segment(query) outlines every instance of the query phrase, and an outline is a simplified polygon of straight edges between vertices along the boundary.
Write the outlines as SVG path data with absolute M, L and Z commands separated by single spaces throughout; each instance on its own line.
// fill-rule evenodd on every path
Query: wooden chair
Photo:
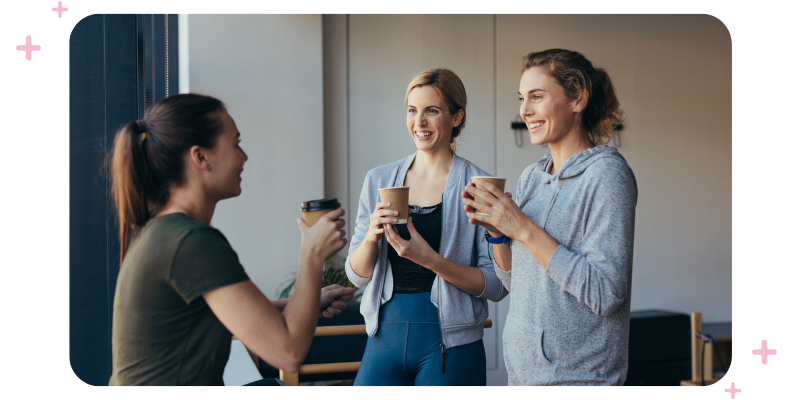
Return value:
M 355 372 L 359 369 L 361 362 L 355 362 L 328 363 L 320 364 L 307 364 L 301 365 L 298 372 L 294 373 L 288 373 L 279 369 L 279 379 L 289 386 L 299 386 L 299 376 L 309 374 L 323 374 L 349 372 Z M 353 325 L 321 326 L 316 328 L 315 337 L 353 335 L 366 335 L 366 325 Z M 258 357 L 248 349 L 249 354 L 258 368 Z M 484 323 L 484 328 L 492 328 L 492 323 L 491 319 L 487 319 Z
M 713 373 L 713 347 L 711 343 L 707 343 L 703 350 L 703 338 L 697 334 L 702 333 L 702 314 L 699 312 L 693 312 L 690 316 L 690 328 L 692 379 L 681 381 L 680 386 L 700 386 L 704 384 L 707 386 L 715 383 L 720 380 L 712 377 Z

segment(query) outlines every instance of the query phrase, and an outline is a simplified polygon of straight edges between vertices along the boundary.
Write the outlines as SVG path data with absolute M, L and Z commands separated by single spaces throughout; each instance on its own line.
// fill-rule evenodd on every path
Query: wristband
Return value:
M 510 238 L 509 237 L 504 235 L 500 237 L 494 237 L 490 236 L 488 230 L 485 230 L 485 236 L 488 242 L 492 244 L 504 244 L 509 242 Z

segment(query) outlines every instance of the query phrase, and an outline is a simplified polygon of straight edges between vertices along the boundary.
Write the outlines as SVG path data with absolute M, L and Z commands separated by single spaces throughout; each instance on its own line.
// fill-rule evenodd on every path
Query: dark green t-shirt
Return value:
M 249 279 L 238 259 L 237 255 L 220 231 L 181 213 L 174 213 L 152 219 L 136 233 L 131 242 L 118 276 L 114 302 L 112 336 L 112 353 L 113 369 L 109 385 L 223 385 L 223 372 L 229 356 L 232 336 L 208 307 L 202 296 L 205 292 Z

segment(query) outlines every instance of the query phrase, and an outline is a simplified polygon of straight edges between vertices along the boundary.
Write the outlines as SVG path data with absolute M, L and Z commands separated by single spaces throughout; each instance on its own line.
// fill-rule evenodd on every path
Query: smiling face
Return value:
M 444 100 L 432 86 L 421 86 L 412 89 L 408 96 L 407 109 L 407 126 L 418 150 L 423 151 L 440 151 L 445 148 L 449 149 L 452 130 L 460 124 L 463 114 L 462 109 L 454 115 L 450 113 Z
M 227 111 L 223 110 L 218 112 L 221 122 L 221 133 L 217 136 L 215 145 L 207 154 L 207 160 L 211 169 L 208 179 L 209 188 L 214 194 L 216 198 L 223 199 L 238 196 L 241 192 L 241 175 L 244 165 L 248 158 L 246 154 L 239 144 L 241 136 L 234 121 Z
M 527 70 L 522 74 L 519 90 L 520 100 L 520 114 L 527 125 L 530 135 L 531 144 L 539 145 L 544 144 L 557 145 L 570 135 L 579 134 L 581 130 L 578 117 L 584 106 L 578 99 L 574 100 L 567 97 L 562 86 L 541 67 L 535 67 Z

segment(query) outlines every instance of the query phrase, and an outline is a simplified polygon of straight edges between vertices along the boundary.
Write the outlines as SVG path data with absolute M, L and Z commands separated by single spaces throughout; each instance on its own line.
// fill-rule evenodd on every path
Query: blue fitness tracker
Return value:
M 504 235 L 505 236 L 495 238 L 490 235 L 489 234 L 488 230 L 485 230 L 485 236 L 488 242 L 492 244 L 504 244 L 509 242 L 510 238 Z

